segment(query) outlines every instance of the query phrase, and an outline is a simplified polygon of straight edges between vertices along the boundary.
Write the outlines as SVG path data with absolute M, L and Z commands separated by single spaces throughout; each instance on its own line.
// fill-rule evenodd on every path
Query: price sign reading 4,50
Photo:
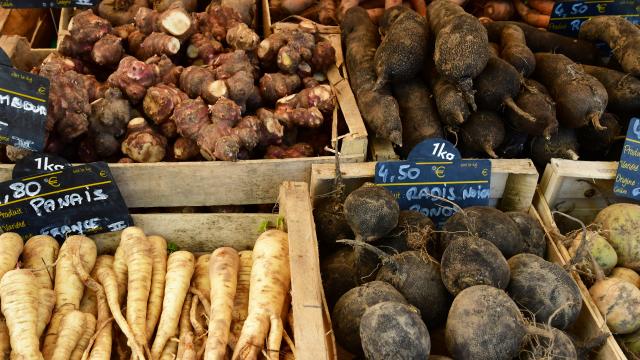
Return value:
M 462 208 L 475 205 L 487 205 L 490 197 L 491 162 L 487 160 L 462 160 L 459 153 L 452 144 L 445 140 L 439 139 L 428 139 L 417 145 L 411 152 L 407 161 L 396 161 L 380 162 L 376 164 L 375 183 L 386 188 L 393 193 L 399 204 L 401 209 L 418 211 L 430 217 L 436 224 L 440 225 L 457 210 L 451 203 L 455 203 Z
M 619 15 L 636 24 L 640 23 L 640 0 L 593 0 L 585 1 L 566 0 L 555 2 L 548 25 L 548 30 L 565 35 L 570 36 L 577 37 L 578 33 L 583 22 L 594 16 L 603 15 Z

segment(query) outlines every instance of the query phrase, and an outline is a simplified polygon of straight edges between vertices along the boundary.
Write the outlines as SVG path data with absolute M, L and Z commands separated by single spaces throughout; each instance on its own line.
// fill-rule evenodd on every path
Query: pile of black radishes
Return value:
M 459 359 L 507 360 L 518 356 L 528 359 L 584 359 L 585 345 L 576 343 L 565 331 L 575 322 L 582 308 L 582 298 L 578 287 L 568 272 L 559 265 L 544 260 L 546 249 L 545 232 L 535 218 L 523 212 L 503 212 L 494 208 L 478 206 L 460 209 L 437 231 L 429 218 L 416 211 L 401 211 L 393 195 L 383 187 L 366 184 L 352 192 L 341 202 L 340 195 L 319 202 L 314 213 L 323 256 L 321 267 L 325 292 L 332 311 L 332 322 L 338 344 L 353 355 L 363 355 L 367 359 L 427 359 L 434 355 Z
M 465 157 L 531 158 L 540 169 L 552 158 L 595 160 L 619 160 L 625 131 L 631 117 L 640 113 L 640 28 L 619 16 L 595 16 L 581 25 L 579 40 L 542 30 L 520 22 L 498 21 L 483 24 L 453 1 L 435 0 L 429 3 L 426 18 L 407 7 L 397 6 L 386 9 L 377 25 L 372 22 L 366 10 L 356 6 L 346 11 L 341 25 L 346 48 L 346 63 L 351 84 L 364 120 L 372 133 L 395 144 L 400 154 L 404 156 L 417 144 L 426 138 L 446 137 L 455 142 Z M 596 42 L 606 42 L 613 50 L 611 60 L 605 62 Z

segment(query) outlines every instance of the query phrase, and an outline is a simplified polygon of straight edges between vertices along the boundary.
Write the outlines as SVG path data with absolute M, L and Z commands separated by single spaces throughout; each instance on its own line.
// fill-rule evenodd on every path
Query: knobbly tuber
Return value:
M 221 0 L 220 3 L 222 6 L 226 6 L 232 8 L 239 14 L 241 19 L 245 24 L 255 27 L 256 15 L 256 0 Z
M 473 113 L 465 123 L 461 127 L 462 149 L 473 152 L 483 152 L 494 158 L 498 157 L 495 151 L 504 141 L 505 133 L 504 123 L 497 113 L 490 111 L 479 111 Z
M 599 121 L 606 108 L 608 99 L 606 89 L 596 78 L 584 72 L 581 66 L 575 63 L 565 56 L 560 54 L 542 53 L 535 53 L 536 65 L 534 77 L 547 87 L 557 106 L 558 119 L 563 126 L 569 128 L 576 128 L 584 126 L 591 122 L 598 129 L 602 128 Z
M 192 18 L 185 8 L 181 1 L 175 1 L 163 11 L 152 10 L 148 8 L 140 8 L 136 14 L 135 19 L 136 27 L 144 34 L 149 35 L 154 32 L 163 32 L 168 35 L 174 36 L 182 39 L 189 36 L 193 30 L 193 22 Z
M 212 63 L 217 55 L 224 52 L 223 45 L 217 40 L 208 38 L 202 34 L 198 33 L 192 35 L 189 41 L 189 45 L 186 51 L 187 57 L 193 61 L 197 65 L 208 65 Z
M 95 43 L 91 51 L 91 59 L 97 64 L 103 66 L 112 66 L 118 64 L 124 54 L 124 48 L 122 44 L 122 39 L 114 35 L 107 34 Z
M 489 60 L 489 56 L 487 32 L 477 18 L 470 14 L 466 13 L 462 7 L 448 0 L 437 0 L 430 3 L 428 9 L 431 30 L 436 36 L 435 42 L 434 59 L 436 68 L 439 73 L 458 88 L 464 95 L 467 102 L 475 109 L 473 90 L 473 79 L 481 73 Z
M 384 38 L 376 51 L 374 59 L 377 78 L 375 89 L 380 89 L 389 81 L 406 81 L 415 77 L 423 67 L 427 53 L 428 35 L 428 25 L 425 17 L 420 16 L 414 10 L 399 6 L 386 9 L 384 17 L 393 17 L 386 21 L 388 27 Z
M 533 136 L 542 136 L 549 138 L 558 131 L 558 121 L 556 117 L 556 111 L 555 104 L 549 95 L 547 89 L 541 84 L 534 80 L 528 79 L 524 79 L 520 93 L 515 100 L 515 104 L 525 113 L 530 115 L 530 117 L 522 116 L 522 112 L 515 111 L 510 108 L 506 108 L 506 113 L 510 122 L 517 130 Z M 530 121 L 532 116 L 534 121 Z
M 354 288 L 342 295 L 334 307 L 331 317 L 333 321 L 334 330 L 336 334 L 336 338 L 341 346 L 352 353 L 362 353 L 361 340 L 359 330 L 362 317 L 367 309 L 376 304 L 388 301 L 392 301 L 404 304 L 408 303 L 401 294 L 391 285 L 387 283 L 379 281 L 373 281 Z
M 159 84 L 149 88 L 143 101 L 144 114 L 156 124 L 163 124 L 170 118 L 178 104 L 188 99 L 188 97 L 185 93 L 173 86 L 164 84 Z
M 398 103 L 387 88 L 374 90 L 376 79 L 374 56 L 379 43 L 379 39 L 376 26 L 371 22 L 367 13 L 363 8 L 357 6 L 348 9 L 341 25 L 342 34 L 346 44 L 346 65 L 349 73 L 350 83 L 354 91 L 360 111 L 366 123 L 378 137 L 390 140 L 393 144 L 402 145 L 402 125 L 399 113 Z
M 438 111 L 438 112 L 443 123 L 450 129 L 456 129 L 468 119 L 470 112 L 469 107 L 464 98 L 464 95 L 457 88 L 442 77 L 438 77 L 433 84 L 433 93 Z
M 128 100 L 124 98 L 122 92 L 117 88 L 111 88 L 107 90 L 103 99 L 98 100 L 92 104 L 92 110 L 90 118 L 89 133 L 93 140 L 93 144 L 97 155 L 101 158 L 107 158 L 117 153 L 119 149 L 120 145 L 118 138 L 125 134 L 128 122 L 131 118 L 131 106 Z
M 513 25 L 507 25 L 502 29 L 501 40 L 502 51 L 499 56 L 509 63 L 521 73 L 525 77 L 529 77 L 534 71 L 536 64 L 533 52 L 527 47 L 525 35 L 520 27 Z
M 403 129 L 402 153 L 405 158 L 409 153 L 418 143 L 429 138 L 442 138 L 442 130 L 438 113 L 430 92 L 426 84 L 420 78 L 410 80 L 393 84 L 392 88 L 399 105 Z
M 558 158 L 574 160 L 578 160 L 578 154 L 579 145 L 574 129 L 559 128 L 558 132 L 550 137 L 548 140 L 541 136 L 533 138 L 530 145 L 531 149 L 530 153 L 532 160 L 537 167 L 544 168 L 549 163 L 552 158 Z
M 245 23 L 239 23 L 227 30 L 226 37 L 226 41 L 233 49 L 240 50 L 254 50 L 258 47 L 260 40 L 259 36 Z
M 296 158 L 311 157 L 315 155 L 315 151 L 311 145 L 304 143 L 298 143 L 288 147 L 281 145 L 271 145 L 267 147 L 265 155 L 265 159 L 279 159 Z
M 614 56 L 624 71 L 634 76 L 640 76 L 640 29 L 626 19 L 620 16 L 594 16 L 581 24 L 579 34 L 580 38 L 592 41 L 600 40 L 606 42 L 612 50 Z
M 166 138 L 151 128 L 143 118 L 135 118 L 130 121 L 127 126 L 127 134 L 121 145 L 121 149 L 123 153 L 136 162 L 159 162 L 165 157 L 167 144 Z
M 175 37 L 159 32 L 153 32 L 144 39 L 139 48 L 136 54 L 137 57 L 142 60 L 146 60 L 155 55 L 167 55 L 169 56 L 177 54 L 180 49 L 180 41 Z
M 117 26 L 132 23 L 136 14 L 140 8 L 148 7 L 148 0 L 133 0 L 129 7 L 122 9 L 116 5 L 120 0 L 104 0 L 99 3 L 98 10 L 100 16 L 108 20 L 115 26 Z
M 110 75 L 107 81 L 111 86 L 115 86 L 121 89 L 133 103 L 137 103 L 143 99 L 148 88 L 155 84 L 156 80 L 156 76 L 155 67 L 138 60 L 131 56 L 127 56 L 120 61 L 118 68 L 115 72 Z
M 191 98 L 200 97 L 210 104 L 215 103 L 219 97 L 226 96 L 228 95 L 228 91 L 224 82 L 217 81 L 215 75 L 209 68 L 197 66 L 191 66 L 184 69 L 180 76 L 179 85 L 180 89 L 186 93 Z
M 186 161 L 191 160 L 197 157 L 201 153 L 195 141 L 182 137 L 178 137 L 175 141 L 173 147 L 173 154 L 176 160 L 181 161 Z
M 301 80 L 299 76 L 295 74 L 269 73 L 263 75 L 259 82 L 260 89 L 263 99 L 269 103 L 274 103 L 279 99 L 294 93 L 301 85 Z
M 608 96 L 608 109 L 614 112 L 624 114 L 640 114 L 640 79 L 621 72 L 606 68 L 586 65 L 581 65 L 586 73 L 595 77 L 606 89 Z
M 400 303 L 389 301 L 374 305 L 366 310 L 362 317 L 359 329 L 363 350 L 366 358 L 372 360 L 384 360 L 396 357 L 407 359 L 426 359 L 429 355 L 431 348 L 431 343 L 427 327 L 413 307 Z
M 386 235 L 396 227 L 399 215 L 399 205 L 391 192 L 383 187 L 374 186 L 373 184 L 365 184 L 348 195 L 344 203 L 345 218 L 356 236 L 356 240 L 371 242 L 381 238 Z
M 481 238 L 472 236 L 465 236 L 463 237 L 458 237 L 449 243 L 443 254 L 441 261 L 441 266 L 442 280 L 448 291 L 455 296 L 465 289 L 477 285 L 489 285 L 501 289 L 505 289 L 509 282 L 510 271 L 506 260 L 498 248 L 490 242 Z
M 515 223 L 520 231 L 525 245 L 522 252 L 534 254 L 540 257 L 544 258 L 546 255 L 547 244 L 546 243 L 545 232 L 537 219 L 524 212 L 517 211 L 507 212 L 506 213 Z

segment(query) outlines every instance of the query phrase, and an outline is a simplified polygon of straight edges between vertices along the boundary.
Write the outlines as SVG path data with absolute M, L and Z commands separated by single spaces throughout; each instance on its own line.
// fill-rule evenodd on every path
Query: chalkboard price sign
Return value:
M 110 172 L 106 163 L 100 162 L 63 168 L 62 169 L 0 183 L 0 228 L 6 232 L 16 232 L 27 238 L 39 234 L 47 234 L 61 241 L 71 234 L 93 234 L 121 230 L 133 224 L 126 205 Z
M 439 226 L 458 210 L 451 203 L 435 198 L 440 197 L 448 200 L 463 208 L 476 205 L 488 205 L 490 194 L 491 162 L 487 160 L 467 160 L 461 159 L 459 151 L 449 142 L 442 139 L 428 139 L 417 145 L 411 152 L 407 161 L 390 161 L 376 163 L 375 182 L 378 186 L 383 186 L 392 192 L 403 210 L 416 210 L 428 216 Z
M 603 15 L 615 15 L 622 16 L 628 20 L 635 24 L 640 24 L 640 0 L 590 0 L 584 1 L 566 0 L 564 1 L 557 1 L 554 5 L 549 23 L 548 30 L 567 36 L 577 37 L 581 25 L 585 21 L 594 16 Z
M 49 85 L 49 80 L 43 77 L 6 66 L 0 64 L 0 143 L 7 144 L 35 151 L 43 151 L 45 144 L 45 123 L 47 118 Z
M 9 8 L 54 8 L 77 7 L 89 7 L 96 6 L 100 0 L 32 0 L 0 0 L 0 7 Z
M 618 167 L 617 173 L 614 185 L 614 193 L 620 196 L 637 200 L 640 200 L 640 118 L 632 118 L 630 122 Z

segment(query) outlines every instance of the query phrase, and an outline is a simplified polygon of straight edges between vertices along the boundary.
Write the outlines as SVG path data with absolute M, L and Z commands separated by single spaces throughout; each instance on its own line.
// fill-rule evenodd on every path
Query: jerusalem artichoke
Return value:
M 140 162 L 159 162 L 165 157 L 167 142 L 165 137 L 158 133 L 149 126 L 143 118 L 134 118 L 129 123 L 127 127 L 127 134 L 121 146 L 121 151 L 135 161 Z

